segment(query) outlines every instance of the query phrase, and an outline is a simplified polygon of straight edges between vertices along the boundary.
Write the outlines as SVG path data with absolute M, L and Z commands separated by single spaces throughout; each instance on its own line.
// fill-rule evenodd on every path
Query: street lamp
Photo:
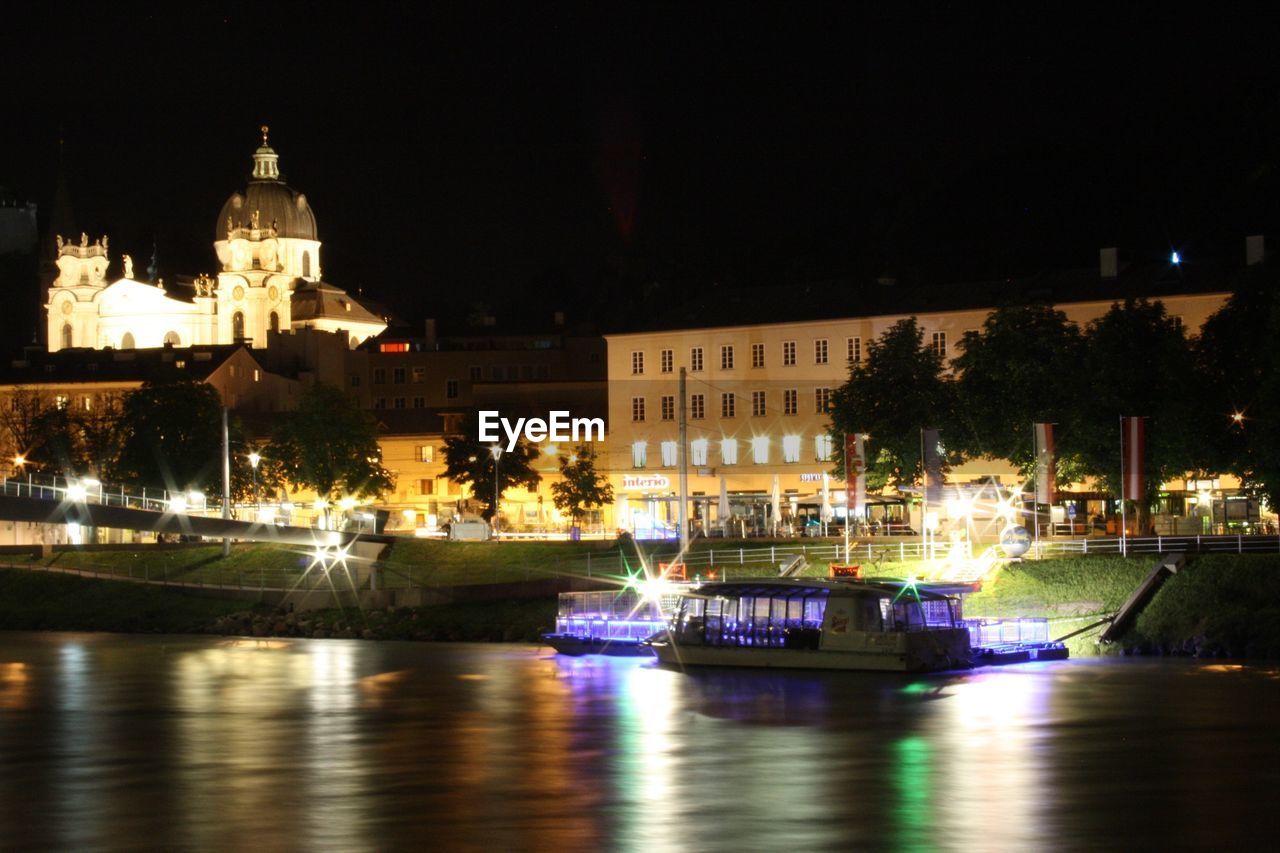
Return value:
M 495 540 L 499 539 L 498 516 L 498 509 L 500 498 L 499 475 L 499 461 L 502 454 L 502 449 L 500 445 L 496 444 L 491 446 L 490 451 L 494 461 L 494 474 L 495 478 L 494 491 L 493 520 L 493 528 Z
M 251 465 L 253 481 L 253 489 L 255 501 L 255 516 L 260 515 L 261 511 L 258 489 L 257 478 L 257 470 L 261 460 L 261 456 L 255 451 L 251 451 L 248 455 L 248 459 Z

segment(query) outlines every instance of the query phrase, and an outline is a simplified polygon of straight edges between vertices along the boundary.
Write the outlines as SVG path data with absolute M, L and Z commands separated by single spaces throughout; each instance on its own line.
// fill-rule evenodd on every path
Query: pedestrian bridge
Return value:
M 92 487 L 55 478 L 50 484 L 32 480 L 5 479 L 0 487 L 0 520 L 110 528 L 200 537 L 308 546 L 346 546 L 355 541 L 385 545 L 393 541 L 392 536 L 354 531 L 328 531 L 261 520 L 248 521 L 221 518 L 221 508 L 187 500 L 171 494 L 133 496 L 121 491 L 109 491 L 96 483 Z

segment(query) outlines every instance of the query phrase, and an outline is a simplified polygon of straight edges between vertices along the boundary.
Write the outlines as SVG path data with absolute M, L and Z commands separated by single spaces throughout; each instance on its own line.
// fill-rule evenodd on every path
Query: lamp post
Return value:
M 255 516 L 261 515 L 261 510 L 258 489 L 257 476 L 257 472 L 261 457 L 256 451 L 251 451 L 248 455 L 248 459 L 251 465 L 253 481 L 253 489 L 255 501 Z
M 495 478 L 494 491 L 493 518 L 492 522 L 495 541 L 500 539 L 498 523 L 498 510 L 500 498 L 499 471 L 499 461 L 502 454 L 502 449 L 500 445 L 495 444 L 491 446 L 490 450 L 494 463 L 494 474 Z

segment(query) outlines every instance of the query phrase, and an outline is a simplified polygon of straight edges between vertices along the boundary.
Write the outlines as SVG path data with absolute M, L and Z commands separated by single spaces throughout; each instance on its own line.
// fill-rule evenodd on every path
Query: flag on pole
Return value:
M 847 511 L 850 518 L 862 518 L 865 504 L 865 466 L 863 436 L 859 433 L 846 433 L 844 450 Z
M 1056 466 L 1053 430 L 1053 424 L 1049 423 L 1033 423 L 1036 463 L 1035 480 L 1036 502 L 1040 504 L 1053 504 L 1056 500 L 1055 466 Z
M 1122 458 L 1123 462 L 1122 479 L 1122 496 L 1124 500 L 1141 501 L 1144 497 L 1145 427 L 1145 418 L 1140 416 L 1122 417 Z

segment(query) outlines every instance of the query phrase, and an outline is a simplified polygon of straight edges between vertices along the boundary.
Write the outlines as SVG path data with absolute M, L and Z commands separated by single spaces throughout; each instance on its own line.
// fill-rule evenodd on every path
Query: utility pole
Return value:
M 679 489 L 678 519 L 680 534 L 680 554 L 683 561 L 689 546 L 689 538 L 687 516 L 688 488 L 688 453 L 687 449 L 686 368 L 681 367 L 679 377 L 679 436 L 678 447 Z
M 221 426 L 222 442 L 222 517 L 225 521 L 230 519 L 230 456 L 228 418 L 228 409 L 224 406 L 222 410 Z M 228 557 L 230 553 L 230 537 L 223 537 L 223 557 Z

